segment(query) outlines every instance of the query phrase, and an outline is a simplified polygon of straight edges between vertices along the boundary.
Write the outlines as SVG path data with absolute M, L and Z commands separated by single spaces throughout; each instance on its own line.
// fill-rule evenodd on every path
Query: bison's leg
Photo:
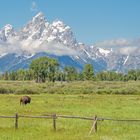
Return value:
M 22 103 L 23 103 L 21 99 L 20 101 L 20 106 L 21 104 Z

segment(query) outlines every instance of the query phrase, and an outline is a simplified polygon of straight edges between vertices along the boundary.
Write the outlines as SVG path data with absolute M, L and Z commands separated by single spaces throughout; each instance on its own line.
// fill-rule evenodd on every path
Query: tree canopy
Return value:
M 55 79 L 55 73 L 59 65 L 57 60 L 52 58 L 44 57 L 40 57 L 42 58 L 39 58 L 35 60 L 33 60 L 30 66 L 30 69 L 33 71 L 35 80 L 40 83 L 41 82 L 45 82 L 47 78 L 49 81 L 53 81 L 54 83 Z
M 94 70 L 92 65 L 90 64 L 85 64 L 83 71 L 83 74 L 84 80 L 93 80 L 94 78 Z

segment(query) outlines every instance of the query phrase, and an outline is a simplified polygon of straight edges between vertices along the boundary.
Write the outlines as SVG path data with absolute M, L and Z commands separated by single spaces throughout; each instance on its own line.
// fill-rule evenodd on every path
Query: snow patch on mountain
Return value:
M 4 56 L 8 54 L 6 53 L 4 53 L 0 55 L 0 58 L 4 57 Z
M 123 64 L 124 65 L 125 65 L 129 58 L 129 55 L 128 55 L 125 60 Z
M 108 56 L 110 52 L 109 50 L 104 50 L 106 49 L 99 48 L 99 52 L 103 55 Z

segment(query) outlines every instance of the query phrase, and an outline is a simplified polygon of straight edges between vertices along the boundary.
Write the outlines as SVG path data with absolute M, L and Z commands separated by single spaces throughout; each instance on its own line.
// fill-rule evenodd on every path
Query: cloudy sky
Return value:
M 92 44 L 96 42 L 98 45 L 103 46 L 113 43 L 121 44 L 126 45 L 133 46 L 133 42 L 132 39 L 137 40 L 140 36 L 140 0 L 0 0 L 0 29 L 7 23 L 11 24 L 18 29 L 23 26 L 35 15 L 40 11 L 42 11 L 46 17 L 49 22 L 50 22 L 56 19 L 60 19 L 70 26 L 76 37 L 79 42 L 83 42 L 87 44 Z M 122 40 L 126 38 L 128 40 Z M 101 44 L 100 41 L 104 41 Z M 113 41 L 116 40 L 118 41 Z

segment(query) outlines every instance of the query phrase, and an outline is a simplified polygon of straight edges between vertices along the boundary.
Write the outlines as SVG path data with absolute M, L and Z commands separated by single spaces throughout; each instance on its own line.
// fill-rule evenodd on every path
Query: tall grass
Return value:
M 116 94 L 121 95 L 121 94 L 125 95 L 129 94 L 133 95 L 134 94 L 140 94 L 140 83 L 139 81 L 119 82 L 95 82 L 91 81 L 77 82 L 68 82 L 70 83 L 64 82 L 62 83 L 58 82 L 54 83 L 48 82 L 42 84 L 38 84 L 34 82 L 30 81 L 29 82 L 15 81 L 17 82 L 9 81 L 0 81 L 0 94 L 14 93 L 17 94 L 38 94 L 42 93 L 57 94 Z

